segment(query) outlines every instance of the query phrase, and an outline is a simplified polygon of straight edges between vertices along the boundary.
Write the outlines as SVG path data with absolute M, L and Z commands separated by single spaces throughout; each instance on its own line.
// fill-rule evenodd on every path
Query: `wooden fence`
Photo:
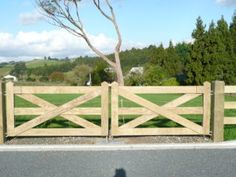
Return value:
M 109 102 L 108 97 L 109 91 L 109 87 L 107 83 L 103 83 L 101 87 L 80 87 L 50 86 L 14 86 L 12 82 L 6 82 L 6 106 L 7 128 L 7 137 L 18 136 L 107 136 L 108 132 L 108 118 L 109 120 L 108 112 Z M 35 95 L 36 94 L 84 94 L 81 96 L 79 96 L 71 101 L 59 106 L 57 106 Z M 65 119 L 70 121 L 77 125 L 81 126 L 83 128 L 34 128 L 37 126 L 60 115 Z M 21 98 L 38 106 L 39 107 L 33 108 L 14 108 L 14 96 L 17 96 Z M 101 95 L 101 108 L 79 108 L 78 106 L 95 98 Z M 80 117 L 77 115 L 101 115 L 101 127 Z M 37 117 L 22 124 L 18 126 L 15 126 L 15 117 L 20 115 L 36 115 Z
M 0 144 L 4 142 L 4 137 L 27 136 L 131 136 L 154 135 L 212 135 L 214 142 L 223 141 L 224 129 L 224 125 L 229 125 L 236 124 L 236 117 L 228 117 L 224 116 L 225 109 L 236 109 L 236 102 L 225 102 L 224 97 L 225 94 L 236 94 L 236 86 L 225 86 L 223 82 L 217 81 L 212 84 L 205 82 L 203 86 L 148 87 L 134 87 L 120 86 L 116 83 L 111 83 L 111 98 L 109 102 L 110 89 L 109 91 L 109 84 L 104 82 L 101 87 L 95 87 L 43 86 L 14 86 L 13 82 L 8 81 L 5 85 L 4 91 L 2 91 L 2 84 L 0 84 L 0 93 L 2 96 L 0 100 Z M 59 106 L 43 99 L 38 96 L 38 94 L 83 94 Z M 79 128 L 39 128 L 39 125 L 58 116 L 59 116 L 81 127 Z M 162 105 L 157 104 L 144 98 L 139 94 L 179 94 L 179 97 Z M 163 119 L 163 118 L 176 123 L 180 126 L 172 127 L 144 128 L 139 126 L 153 119 Z M 101 107 L 80 107 L 78 106 L 93 99 L 101 95 Z M 37 106 L 38 107 L 15 107 L 15 97 L 19 97 Z M 21 116 L 34 115 L 35 117 L 19 125 L 15 125 L 15 116 Z M 194 107 L 183 106 L 185 103 L 202 96 L 202 105 Z M 95 115 L 100 116 L 100 126 L 86 119 L 81 117 L 83 115 Z M 121 97 L 139 105 L 139 107 L 125 107 L 120 105 L 120 101 Z M 201 115 L 202 119 L 201 123 L 197 123 L 183 115 Z M 130 116 L 137 115 L 138 117 L 120 124 L 120 120 L 122 116 Z M 109 131 L 109 111 L 111 114 L 111 125 Z
M 116 83 L 112 83 L 112 91 L 111 110 L 112 114 L 111 133 L 112 136 L 122 136 L 153 135 L 209 135 L 210 131 L 210 116 L 211 94 L 211 87 L 210 83 L 206 82 L 203 86 L 194 86 L 160 87 L 132 87 L 120 86 Z M 164 117 L 177 123 L 183 127 L 180 128 L 136 128 L 140 125 L 155 118 L 160 115 Z M 180 97 L 162 106 L 160 106 L 137 95 L 138 94 L 177 94 L 175 93 L 182 94 Z M 134 102 L 143 107 L 141 108 L 123 108 L 119 107 L 119 95 Z M 203 107 L 178 107 L 185 103 L 198 97 L 203 95 Z M 119 125 L 119 115 L 142 115 L 137 118 L 123 125 Z M 202 114 L 203 118 L 202 125 L 200 125 L 182 116 L 187 114 L 195 115 L 198 114 Z

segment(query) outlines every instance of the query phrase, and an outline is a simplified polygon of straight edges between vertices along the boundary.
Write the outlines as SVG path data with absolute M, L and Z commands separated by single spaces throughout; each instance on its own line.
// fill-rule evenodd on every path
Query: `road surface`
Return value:
M 220 147 L 215 146 L 210 148 L 202 147 L 189 147 L 181 146 L 177 148 L 171 148 L 171 146 L 157 146 L 154 148 L 140 148 L 142 147 L 119 148 L 111 149 L 100 146 L 100 150 L 95 148 L 91 149 L 85 147 L 81 149 L 73 147 L 51 146 L 47 146 L 47 148 L 34 146 L 34 148 L 22 146 L 14 149 L 12 145 L 9 150 L 8 146 L 0 147 L 0 177 L 236 177 L 236 148 Z

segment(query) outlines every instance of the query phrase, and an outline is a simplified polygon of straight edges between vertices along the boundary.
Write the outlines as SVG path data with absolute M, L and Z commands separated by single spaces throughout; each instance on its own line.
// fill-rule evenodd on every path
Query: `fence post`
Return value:
M 210 118 L 211 112 L 211 84 L 208 82 L 204 82 L 204 87 L 203 104 L 204 108 L 203 125 L 204 133 L 205 135 L 209 135 L 210 133 L 210 120 L 211 116 Z
M 219 142 L 224 141 L 224 89 L 225 83 L 222 81 L 215 81 L 214 83 L 213 81 L 212 88 L 213 92 L 212 101 L 212 138 L 214 142 Z
M 108 136 L 109 122 L 109 86 L 107 82 L 103 82 L 101 86 L 101 110 L 102 108 L 101 117 L 101 123 L 102 131 L 102 135 Z
M 10 80 L 6 82 L 6 87 L 5 85 L 6 93 L 6 114 L 7 130 L 7 134 L 8 134 L 14 130 L 15 123 L 14 118 L 14 85 L 13 81 Z
M 3 108 L 3 98 L 4 94 L 3 93 L 2 83 L 0 80 L 0 144 L 4 144 L 5 138 L 5 129 L 4 125 L 5 125 L 3 114 L 4 113 Z
M 113 82 L 111 88 L 111 136 L 113 136 L 116 132 L 119 126 L 119 112 L 118 114 L 119 106 L 119 87 L 117 82 Z

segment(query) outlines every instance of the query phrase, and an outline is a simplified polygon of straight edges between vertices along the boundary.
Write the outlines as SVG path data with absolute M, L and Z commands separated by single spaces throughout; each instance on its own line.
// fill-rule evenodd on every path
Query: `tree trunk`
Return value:
M 116 68 L 116 73 L 117 81 L 120 86 L 124 86 L 124 80 L 122 70 L 120 65 L 117 65 Z
M 124 86 L 124 79 L 122 70 L 120 60 L 119 53 L 117 50 L 115 53 L 116 69 L 115 67 L 116 73 L 117 81 L 120 86 Z

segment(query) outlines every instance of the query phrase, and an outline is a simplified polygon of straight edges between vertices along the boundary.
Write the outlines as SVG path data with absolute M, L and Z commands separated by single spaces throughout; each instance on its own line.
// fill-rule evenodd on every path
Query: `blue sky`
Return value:
M 196 17 L 201 16 L 204 22 L 208 25 L 212 20 L 216 21 L 223 15 L 226 20 L 230 23 L 236 4 L 236 0 L 148 0 L 144 1 L 132 0 L 113 0 L 112 3 L 114 7 L 124 42 L 123 49 L 134 47 L 139 47 L 146 46 L 150 44 L 158 44 L 162 43 L 167 44 L 169 40 L 173 40 L 174 42 L 191 41 L 191 34 L 195 26 Z M 63 57 L 69 56 L 72 57 L 80 55 L 92 55 L 92 53 L 86 46 L 83 41 L 76 39 L 65 32 L 45 22 L 37 12 L 37 7 L 33 0 L 1 0 L 0 13 L 1 22 L 0 25 L 0 61 L 27 59 L 34 57 L 50 56 Z M 81 8 L 81 12 L 82 18 L 86 27 L 86 31 L 90 34 L 97 47 L 107 53 L 111 52 L 116 38 L 113 27 L 100 15 L 89 0 L 85 0 Z

